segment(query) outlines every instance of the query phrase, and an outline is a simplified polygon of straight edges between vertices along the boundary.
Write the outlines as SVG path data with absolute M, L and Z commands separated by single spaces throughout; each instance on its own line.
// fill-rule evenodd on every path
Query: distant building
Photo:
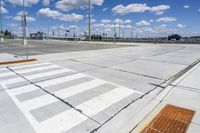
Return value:
M 30 39 L 32 39 L 43 40 L 47 38 L 47 37 L 46 33 L 42 32 L 39 32 L 35 33 L 31 33 L 30 35 Z

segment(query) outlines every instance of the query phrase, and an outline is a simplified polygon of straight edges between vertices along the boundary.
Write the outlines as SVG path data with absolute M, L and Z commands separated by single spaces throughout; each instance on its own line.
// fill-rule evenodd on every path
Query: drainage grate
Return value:
M 191 110 L 182 108 L 176 106 L 170 105 L 168 105 L 163 109 L 161 111 L 152 121 L 141 133 L 186 133 L 187 130 L 191 122 L 195 112 Z

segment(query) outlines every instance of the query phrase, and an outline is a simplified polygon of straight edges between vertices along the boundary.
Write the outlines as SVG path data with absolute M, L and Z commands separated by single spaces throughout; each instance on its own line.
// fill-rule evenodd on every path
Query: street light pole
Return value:
M 89 38 L 88 38 L 90 42 L 91 40 L 91 0 L 89 0 L 88 5 L 89 3 L 89 15 L 88 13 L 89 23 L 88 28 Z
M 0 41 L 3 42 L 4 41 L 3 38 L 3 34 L 2 21 L 2 0 L 0 0 L 0 18 L 1 28 L 0 37 Z
M 23 9 L 22 18 L 22 22 L 23 36 L 23 46 L 26 46 L 26 57 L 28 60 L 28 50 L 26 36 L 26 26 L 27 24 L 26 19 L 25 6 L 25 0 L 23 0 Z

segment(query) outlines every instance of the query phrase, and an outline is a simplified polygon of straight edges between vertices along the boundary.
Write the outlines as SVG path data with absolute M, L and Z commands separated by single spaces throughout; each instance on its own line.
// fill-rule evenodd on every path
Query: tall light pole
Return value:
M 0 0 L 0 18 L 1 28 L 0 37 L 0 41 L 3 42 L 4 41 L 3 38 L 3 34 L 2 21 L 2 0 Z
M 26 19 L 25 6 L 25 0 L 23 0 L 23 6 L 22 19 L 22 23 L 23 37 L 23 44 L 25 47 L 26 43 Z
M 114 21 L 114 44 L 116 44 L 116 23 Z
M 88 4 L 89 8 L 89 12 L 88 10 L 89 14 L 88 13 L 89 22 L 88 25 L 89 23 L 88 28 L 89 38 L 88 38 L 90 42 L 91 40 L 91 0 L 89 0 L 88 2 L 89 6 Z
M 26 28 L 27 24 L 26 19 L 25 4 L 25 0 L 23 0 L 23 9 L 22 18 L 22 22 L 23 36 L 23 46 L 26 46 L 26 57 L 28 60 L 28 50 L 26 36 Z
M 119 28 L 118 26 L 119 30 L 119 40 L 120 42 L 121 32 L 121 21 L 119 17 Z

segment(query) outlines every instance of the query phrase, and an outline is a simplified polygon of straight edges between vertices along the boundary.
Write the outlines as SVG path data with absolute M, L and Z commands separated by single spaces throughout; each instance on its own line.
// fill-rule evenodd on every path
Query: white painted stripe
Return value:
M 62 70 L 57 70 L 46 72 L 41 73 L 32 75 L 25 76 L 26 79 L 31 80 L 42 78 L 55 75 L 58 74 L 67 73 L 65 72 L 70 72 L 70 70 L 66 69 L 60 69 Z
M 82 110 L 83 113 L 89 116 L 92 116 L 104 110 L 114 104 L 135 93 L 135 91 L 127 88 L 123 88 L 119 87 L 106 93 L 96 97 L 76 107 L 78 109 Z
M 66 88 L 58 91 L 54 93 L 53 94 L 62 99 L 65 99 L 72 96 L 83 92 L 91 89 L 95 89 L 94 88 L 99 86 L 107 82 L 100 80 L 94 80 L 92 81 L 86 82 L 78 85 Z M 25 101 L 22 103 L 26 109 L 30 111 L 44 106 L 58 101 L 59 100 L 55 98 L 50 95 L 45 95 L 31 99 L 27 101 Z
M 60 114 L 49 119 L 48 120 L 41 123 L 40 124 L 37 128 L 36 126 L 36 131 L 39 133 L 63 133 L 68 130 L 69 130 L 82 122 L 86 121 L 88 118 L 85 116 L 81 114 L 77 111 L 73 109 L 71 109 L 67 111 Z
M 0 73 L 5 72 L 9 71 L 8 70 L 7 68 L 1 68 L 0 71 Z
M 32 91 L 33 91 L 41 89 L 37 87 L 31 84 L 32 85 L 28 85 L 20 87 L 19 87 L 12 89 L 10 89 L 10 94 L 14 96 L 17 95 L 25 93 Z
M 26 80 L 20 77 L 16 77 L 18 78 L 14 78 L 5 80 L 1 80 L 0 82 L 3 86 L 4 87 L 6 88 L 6 86 L 17 83 L 21 82 L 25 82 Z
M 71 76 L 66 76 L 59 78 L 49 80 L 38 83 L 36 84 L 42 87 L 43 88 L 55 85 L 69 81 L 81 78 L 86 77 L 86 75 L 82 74 L 78 73 L 80 74 L 69 75 Z
M 30 99 L 32 100 L 25 101 L 21 103 L 26 110 L 30 111 L 44 106 L 58 101 L 58 99 L 53 96 L 49 94 L 47 94 L 36 98 Z
M 4 73 L 0 73 L 0 78 L 4 78 L 8 76 L 12 76 L 16 75 L 14 72 L 8 71 Z
M 6 91 L 8 95 L 12 98 L 13 101 L 22 112 L 26 117 L 29 121 L 30 123 L 33 127 L 33 129 L 34 127 L 36 131 L 36 127 L 40 126 L 39 125 L 39 124 L 36 120 L 30 113 L 31 112 L 29 112 L 23 108 L 23 107 L 19 101 L 15 96 L 11 95 L 10 91 L 8 88 Z
M 51 66 L 47 66 L 32 68 L 31 70 L 30 68 L 23 70 L 25 69 L 21 70 L 15 70 L 17 73 L 22 74 L 32 72 L 38 71 L 51 69 L 54 68 L 61 68 L 56 65 L 49 65 Z
M 10 68 L 15 69 L 20 69 L 24 68 L 33 67 L 45 65 L 52 65 L 52 64 L 48 62 L 46 63 L 41 63 L 28 65 L 23 65 L 12 67 Z
M 53 94 L 56 95 L 58 97 L 63 98 L 61 99 L 66 99 L 68 97 L 81 93 L 88 90 L 95 89 L 97 87 L 106 83 L 105 81 L 97 79 L 87 82 L 74 86 L 69 87 L 56 92 Z
M 135 92 L 133 90 L 125 88 L 118 88 L 109 92 L 94 98 L 93 99 L 83 103 L 80 105 L 76 107 L 76 108 L 80 109 L 90 117 L 91 117 L 97 114 L 114 104 L 129 96 Z M 41 125 L 36 129 L 39 129 L 39 132 L 51 133 L 55 133 L 66 132 L 72 128 L 85 121 L 88 119 L 87 117 L 83 116 L 79 113 L 78 113 L 73 109 L 71 109 L 64 112 L 53 117 L 42 122 L 41 121 Z

